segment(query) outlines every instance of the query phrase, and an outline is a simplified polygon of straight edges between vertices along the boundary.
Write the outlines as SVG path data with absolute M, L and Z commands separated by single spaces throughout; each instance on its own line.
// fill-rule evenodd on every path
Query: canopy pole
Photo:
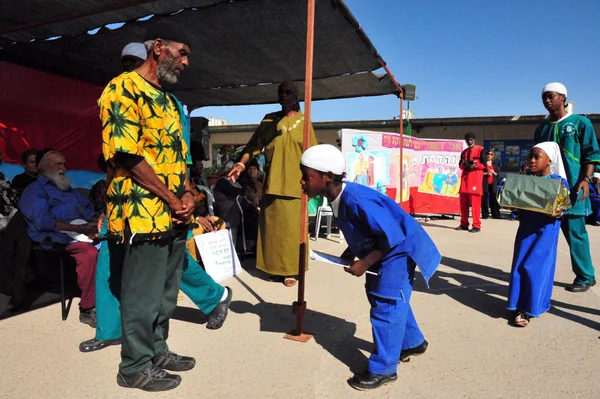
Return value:
M 285 338 L 305 343 L 312 338 L 312 335 L 304 332 L 304 314 L 306 310 L 306 303 L 304 299 L 305 287 L 305 272 L 307 260 L 308 212 L 307 195 L 302 193 L 301 201 L 300 224 L 300 238 L 298 292 L 298 300 L 292 304 L 292 308 L 293 312 L 296 316 L 296 329 L 285 335 Z M 313 63 L 314 35 L 315 0 L 307 0 L 308 6 L 307 24 L 306 57 L 306 69 L 304 99 L 305 104 L 304 119 L 303 142 L 303 150 L 305 151 L 309 148 L 310 142 L 311 113 L 312 97 Z
M 400 205 L 402 205 L 404 183 L 402 179 L 403 173 L 403 148 L 404 144 L 403 109 L 403 103 L 404 95 L 403 90 L 401 86 L 396 80 L 384 61 L 380 57 L 379 59 L 380 65 L 382 66 L 396 87 L 399 93 L 400 107 L 400 113 L 399 117 L 400 125 L 399 129 L 400 139 L 400 160 L 399 164 L 400 186 L 399 190 Z

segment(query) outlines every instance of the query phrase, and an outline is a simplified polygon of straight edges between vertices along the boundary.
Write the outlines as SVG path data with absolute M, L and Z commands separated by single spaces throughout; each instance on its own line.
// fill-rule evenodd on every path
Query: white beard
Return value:
M 44 174 L 45 177 L 49 180 L 61 191 L 67 191 L 71 188 L 72 184 L 72 181 L 66 175 L 58 173 L 53 173 L 55 174 Z

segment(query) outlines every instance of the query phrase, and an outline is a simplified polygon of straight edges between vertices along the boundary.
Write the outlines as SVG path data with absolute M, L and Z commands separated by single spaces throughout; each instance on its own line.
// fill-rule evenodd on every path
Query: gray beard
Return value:
M 157 70 L 157 77 L 161 83 L 174 84 L 178 83 L 178 77 L 175 73 L 175 64 L 174 60 L 168 61 L 162 61 L 158 63 Z
M 61 191 L 67 191 L 71 188 L 72 184 L 72 181 L 66 175 L 62 175 L 58 173 L 54 173 L 56 174 L 45 174 L 44 176 L 49 180 Z

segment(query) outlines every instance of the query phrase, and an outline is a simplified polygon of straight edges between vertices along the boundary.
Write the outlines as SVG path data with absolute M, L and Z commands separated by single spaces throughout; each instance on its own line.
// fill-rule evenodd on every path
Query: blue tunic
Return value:
M 339 226 L 353 254 L 361 259 L 375 249 L 390 250 L 381 260 L 369 269 L 378 275 L 367 274 L 366 279 L 367 293 L 390 299 L 404 299 L 403 289 L 414 272 L 416 262 L 426 283 L 440 264 L 441 256 L 434 243 L 422 227 L 396 203 L 390 198 L 362 185 L 347 182 L 342 193 L 337 218 Z
M 536 317 L 549 310 L 555 274 L 558 240 L 560 232 L 561 220 L 541 213 L 519 210 L 519 227 L 516 235 L 508 298 L 507 310 L 517 310 L 526 313 L 531 316 Z M 567 181 L 559 176 L 553 174 L 548 177 L 562 180 L 567 187 L 569 187 Z

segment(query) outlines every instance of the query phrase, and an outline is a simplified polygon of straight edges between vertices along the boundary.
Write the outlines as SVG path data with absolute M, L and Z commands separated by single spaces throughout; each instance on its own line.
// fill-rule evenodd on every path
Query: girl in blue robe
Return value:
M 515 311 L 513 322 L 515 326 L 524 327 L 528 325 L 531 317 L 537 317 L 550 309 L 556 264 L 557 248 L 561 225 L 561 220 L 563 212 L 559 210 L 556 214 L 551 216 L 541 213 L 524 210 L 519 210 L 519 227 L 516 236 L 509 289 L 507 310 Z M 562 180 L 566 187 L 569 188 L 566 179 L 558 174 L 553 174 L 551 169 L 564 175 L 560 153 L 560 149 L 556 143 L 550 142 L 537 144 L 530 152 L 528 160 L 532 174 L 544 178 L 550 178 Z
M 359 184 L 342 181 L 345 170 L 344 156 L 336 147 L 324 144 L 312 147 L 303 154 L 301 161 L 303 191 L 310 197 L 322 195 L 328 198 L 340 229 L 348 243 L 348 249 L 342 257 L 357 258 L 345 271 L 360 278 L 368 270 L 376 274 L 367 274 L 365 288 L 371 307 L 370 315 L 375 349 L 369 358 L 367 371 L 354 376 L 348 383 L 353 387 L 360 390 L 374 389 L 397 380 L 396 370 L 399 361 L 425 352 L 428 344 L 420 330 L 410 305 L 415 269 L 417 264 L 426 282 L 433 274 L 441 260 L 441 256 L 432 240 L 421 226 L 396 203 L 390 198 L 372 189 Z

